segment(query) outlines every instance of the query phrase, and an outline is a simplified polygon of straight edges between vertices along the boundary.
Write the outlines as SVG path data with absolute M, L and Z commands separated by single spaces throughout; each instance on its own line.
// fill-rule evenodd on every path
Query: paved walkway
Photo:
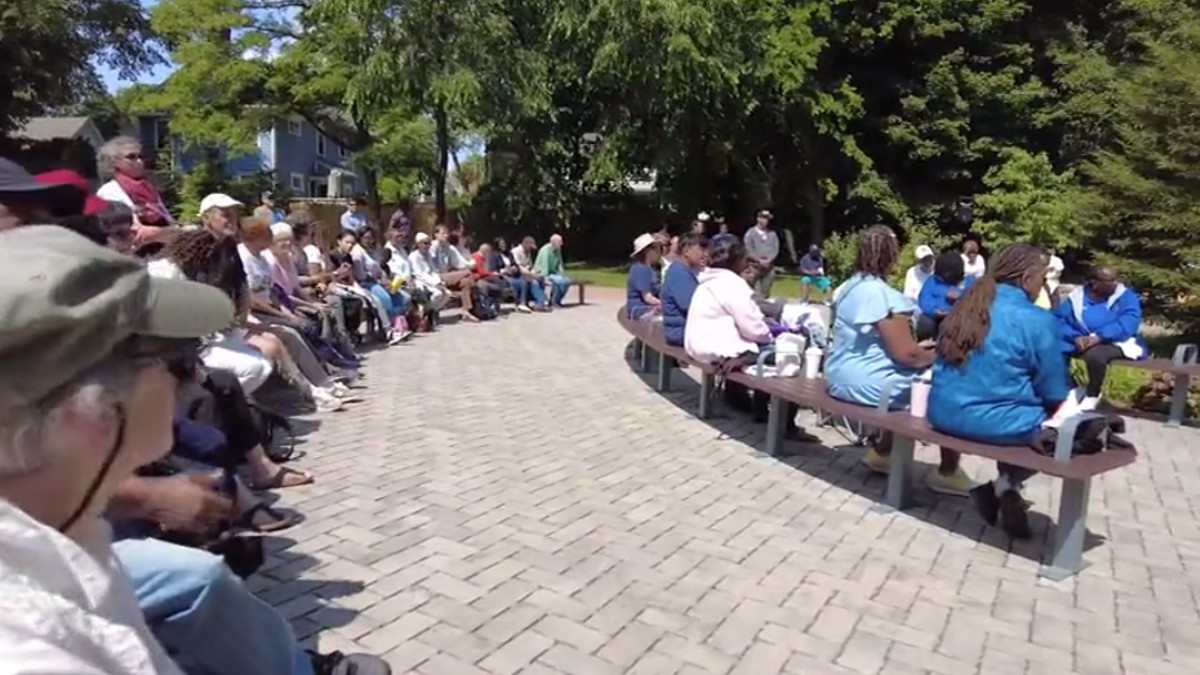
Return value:
M 818 431 L 835 450 L 818 448 L 786 465 L 755 452 L 763 440 L 760 430 L 728 418 L 705 423 L 693 417 L 696 389 L 685 377 L 679 392 L 661 397 L 630 368 L 611 302 L 540 316 L 513 316 L 489 325 L 457 325 L 370 357 L 367 397 L 348 412 L 323 416 L 299 465 L 316 473 L 318 485 L 284 492 L 282 504 L 305 512 L 307 523 L 270 541 L 274 554 L 251 586 L 292 620 L 299 634 L 326 648 L 384 653 L 398 672 L 429 675 L 790 673 L 801 674 L 1193 674 L 1200 671 L 1200 467 L 1200 432 L 1133 420 L 1131 437 L 1143 451 L 1142 461 L 1093 485 L 1091 567 L 1075 580 L 1053 585 L 1035 577 L 1039 543 L 1014 547 L 984 527 L 963 501 L 920 493 L 927 505 L 900 516 L 868 513 L 885 484 L 856 466 L 861 453 L 827 428 Z M 1051 480 L 1038 477 L 1030 485 L 1036 513 L 1055 513 Z M 973 475 L 991 477 L 991 467 L 968 461 Z

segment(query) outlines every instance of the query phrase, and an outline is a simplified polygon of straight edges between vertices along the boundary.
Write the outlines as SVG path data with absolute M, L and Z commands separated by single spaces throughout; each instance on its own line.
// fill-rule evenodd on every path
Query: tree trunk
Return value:
M 436 128 L 436 138 L 438 149 L 438 164 L 435 179 L 435 193 L 436 215 L 438 223 L 445 223 L 447 213 L 446 194 L 447 174 L 448 170 L 451 140 L 448 117 L 444 104 L 438 103 L 435 108 L 434 113 Z
M 361 169 L 365 185 L 366 196 L 368 203 L 368 209 L 371 214 L 372 222 L 374 222 L 378 230 L 377 234 L 382 236 L 384 228 L 382 221 L 381 201 L 379 194 L 379 181 L 378 170 L 374 167 L 365 167 Z

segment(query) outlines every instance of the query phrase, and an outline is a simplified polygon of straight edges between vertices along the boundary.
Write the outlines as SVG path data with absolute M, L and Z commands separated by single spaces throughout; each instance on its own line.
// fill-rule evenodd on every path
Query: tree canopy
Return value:
M 1195 158 L 1200 145 L 1190 112 L 1197 108 L 1199 0 L 645 0 L 161 0 L 146 17 L 134 0 L 81 0 L 84 13 L 63 14 L 81 2 L 14 0 L 17 10 L 0 9 L 0 54 L 8 64 L 0 126 L 34 113 L 80 102 L 96 58 L 131 72 L 149 65 L 160 42 L 178 68 L 164 85 L 137 97 L 139 105 L 172 114 L 172 132 L 194 147 L 249 148 L 260 126 L 284 116 L 302 116 L 350 151 L 374 201 L 427 189 L 445 212 L 448 182 L 466 186 L 477 218 L 540 230 L 596 228 L 596 204 L 632 204 L 631 180 L 653 178 L 652 208 L 686 214 L 708 209 L 739 223 L 759 208 L 771 207 L 799 242 L 846 241 L 857 228 L 880 221 L 898 224 L 903 237 L 952 241 L 968 228 L 951 216 L 955 204 L 968 197 L 978 206 L 973 227 L 990 245 L 1029 240 L 1083 258 L 1119 262 L 1138 286 L 1152 294 L 1151 308 L 1176 319 L 1193 311 L 1198 282 Z M 457 150 L 474 138 L 487 145 L 486 159 L 461 167 Z M 62 51 L 61 39 L 81 47 Z

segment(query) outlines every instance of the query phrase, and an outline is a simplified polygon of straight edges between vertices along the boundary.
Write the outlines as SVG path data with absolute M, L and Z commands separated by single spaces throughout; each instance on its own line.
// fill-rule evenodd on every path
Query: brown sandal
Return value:
M 259 533 L 269 533 L 281 531 L 294 526 L 303 521 L 303 516 L 297 513 L 283 513 L 264 503 L 259 503 L 252 507 L 239 518 L 239 524 L 244 528 Z M 264 514 L 273 519 L 264 523 L 255 523 L 255 518 L 259 513 Z
M 312 484 L 316 481 L 312 476 L 306 473 L 285 467 L 281 467 L 277 473 L 265 482 L 261 483 L 255 483 L 250 485 L 251 489 L 258 491 L 277 489 L 282 489 Z

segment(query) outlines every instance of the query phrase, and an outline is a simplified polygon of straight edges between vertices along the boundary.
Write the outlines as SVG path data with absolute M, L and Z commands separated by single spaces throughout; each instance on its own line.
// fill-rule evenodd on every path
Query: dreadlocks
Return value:
M 1045 255 L 1038 247 L 1028 244 L 1012 244 L 1001 249 L 989 262 L 988 273 L 976 281 L 956 304 L 942 324 L 937 347 L 938 355 L 948 363 L 958 367 L 965 365 L 971 353 L 981 347 L 990 329 L 990 310 L 996 295 L 997 283 L 1021 286 L 1035 275 L 1044 275 L 1047 265 Z
M 245 272 L 233 237 L 217 235 L 206 229 L 184 230 L 166 245 L 163 256 L 177 265 L 188 279 L 213 286 L 225 292 L 237 307 L 241 307 L 247 290 Z
M 875 225 L 864 231 L 860 237 L 855 264 L 855 271 L 865 276 L 874 276 L 881 279 L 886 279 L 899 255 L 899 246 L 894 232 L 888 227 L 884 225 Z

